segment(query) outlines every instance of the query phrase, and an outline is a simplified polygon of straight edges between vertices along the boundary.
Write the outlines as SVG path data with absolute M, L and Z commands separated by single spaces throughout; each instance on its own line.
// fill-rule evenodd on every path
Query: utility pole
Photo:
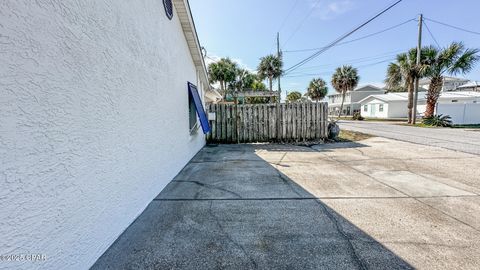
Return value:
M 281 101 L 281 74 L 278 78 L 278 98 L 277 103 L 280 103 Z M 281 57 L 280 43 L 279 36 L 279 32 L 277 32 L 277 56 L 280 60 L 282 56 Z
M 280 118 L 280 113 L 281 93 L 281 74 L 278 78 L 278 90 L 277 97 L 276 116 L 276 133 L 278 139 L 280 136 L 280 123 L 281 125 Z M 279 36 L 279 32 L 277 32 L 277 56 L 280 61 L 281 58 L 280 43 Z
M 423 18 L 423 14 L 420 14 L 419 17 L 418 36 L 417 57 L 416 61 L 417 67 L 420 65 L 421 59 L 422 34 Z M 418 100 L 419 80 L 420 80 L 417 75 L 417 78 L 415 79 L 414 98 L 413 107 L 412 120 L 412 124 L 415 125 L 416 123 L 417 106 Z

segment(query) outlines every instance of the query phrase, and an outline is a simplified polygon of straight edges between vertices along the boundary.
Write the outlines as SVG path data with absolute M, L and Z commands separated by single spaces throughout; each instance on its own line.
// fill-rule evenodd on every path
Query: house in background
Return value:
M 363 99 L 371 95 L 375 95 L 384 94 L 387 90 L 376 87 L 372 85 L 367 85 L 356 88 L 352 91 L 346 92 L 345 99 L 343 107 L 343 111 L 342 115 L 351 116 L 356 112 L 360 112 L 360 108 L 361 104 L 359 102 Z M 327 96 L 328 100 L 329 112 L 330 115 L 338 115 L 341 106 L 342 98 L 342 94 L 333 94 Z
M 459 87 L 469 82 L 469 80 L 464 78 L 460 78 L 454 77 L 445 76 L 443 81 L 442 92 L 453 91 L 457 91 Z M 430 79 L 428 78 L 424 78 L 419 81 L 419 85 L 423 88 L 428 89 L 430 84 Z
M 457 88 L 460 91 L 480 91 L 480 82 L 476 81 L 470 81 L 467 83 L 462 85 Z
M 209 103 L 216 104 L 220 102 L 223 98 L 221 94 L 215 89 L 213 88 L 209 88 L 205 93 L 205 103 Z
M 399 93 L 390 93 L 379 95 L 372 95 L 367 97 L 360 101 L 362 110 L 361 111 L 362 116 L 370 118 L 406 118 L 408 114 L 407 105 L 408 107 L 408 93 L 404 92 Z M 480 105 L 480 92 L 458 91 L 453 91 L 449 92 L 443 92 L 438 100 L 438 104 L 460 104 L 469 103 L 477 105 Z M 426 91 L 419 92 L 417 111 L 419 117 L 424 115 L 426 108 Z M 436 114 L 442 114 L 442 111 L 437 111 Z
M 0 2 L 0 127 L 0 183 L 0 246 L 1 254 L 41 254 L 47 260 L 35 261 L 0 261 L 0 269 L 88 269 L 187 163 L 205 145 L 205 137 L 198 125 L 196 111 L 209 87 L 207 74 L 193 20 L 187 0 L 140 1 L 64 1 L 58 2 L 5 0 Z

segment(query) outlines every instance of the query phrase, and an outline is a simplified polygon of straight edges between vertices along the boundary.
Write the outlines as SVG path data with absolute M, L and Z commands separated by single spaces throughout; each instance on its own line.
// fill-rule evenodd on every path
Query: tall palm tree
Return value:
M 479 49 L 466 49 L 463 43 L 459 42 L 453 42 L 446 48 L 439 50 L 432 46 L 426 47 L 426 61 L 428 65 L 426 72 L 427 75 L 430 79 L 430 83 L 427 95 L 427 103 L 425 117 L 430 117 L 434 115 L 436 104 L 441 93 L 444 79 L 444 74 L 455 75 L 460 73 L 465 74 L 471 71 L 479 59 L 478 53 Z
M 222 58 L 218 61 L 210 64 L 208 68 L 209 78 L 211 83 L 219 82 L 221 90 L 224 95 L 224 100 L 226 100 L 227 94 L 227 84 L 235 80 L 235 72 L 238 66 L 233 61 L 228 58 Z
M 385 82 L 388 89 L 398 89 L 403 87 L 408 90 L 408 123 L 412 123 L 413 115 L 413 96 L 414 92 L 415 80 L 421 78 L 424 74 L 426 67 L 424 55 L 426 53 L 422 49 L 421 56 L 421 64 L 419 65 L 416 64 L 417 58 L 417 48 L 412 48 L 406 53 L 398 54 L 396 58 L 396 62 L 390 63 L 387 70 L 387 76 Z
M 360 78 L 358 74 L 358 70 L 349 65 L 345 65 L 336 69 L 335 73 L 332 76 L 331 82 L 336 91 L 342 94 L 342 100 L 339 115 L 338 113 L 338 118 L 340 118 L 343 110 L 344 100 L 345 102 L 345 96 L 348 91 L 352 91 L 358 84 Z
M 316 101 L 317 102 L 321 100 L 326 96 L 328 92 L 328 88 L 326 83 L 323 79 L 319 78 L 314 78 L 316 79 L 312 79 L 312 80 L 309 84 L 306 95 L 312 100 Z
M 283 71 L 282 69 L 283 67 L 283 62 L 281 58 L 273 55 L 270 55 L 260 58 L 260 62 L 258 67 L 257 70 L 258 75 L 262 80 L 264 79 L 268 79 L 269 81 L 269 87 L 270 91 L 273 91 L 273 80 L 278 78 L 282 75 Z

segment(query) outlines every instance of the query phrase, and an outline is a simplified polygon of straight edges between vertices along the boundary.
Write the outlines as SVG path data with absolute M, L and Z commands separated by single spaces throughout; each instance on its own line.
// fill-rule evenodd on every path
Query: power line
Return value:
M 428 26 L 424 20 L 423 23 L 428 32 L 433 40 L 436 44 L 439 49 L 441 47 L 438 42 L 434 35 L 433 34 Z
M 278 30 L 277 33 L 280 33 L 283 28 L 285 24 L 292 14 L 298 4 L 300 0 L 296 0 L 296 1 L 290 10 L 287 16 L 285 17 Z M 277 42 L 276 38 L 275 41 L 273 45 L 272 46 L 269 51 L 272 51 L 275 47 L 277 43 Z
M 283 43 L 282 48 L 293 38 L 300 28 L 304 25 L 306 21 L 311 15 L 315 10 L 315 9 L 317 6 L 321 1 L 319 0 L 317 0 L 313 6 L 311 8 L 310 12 L 305 16 L 301 22 L 296 28 L 293 33 L 289 36 L 285 42 Z
M 480 35 L 480 32 L 478 32 L 470 30 L 456 26 L 455 26 L 445 23 L 428 18 L 425 18 L 426 20 L 439 24 L 452 28 L 462 31 L 478 35 Z
M 404 0 L 399 0 L 389 6 L 362 24 L 351 31 L 338 38 L 331 43 L 323 49 L 322 49 L 310 56 L 289 68 L 285 71 L 286 74 L 310 61 L 318 56 L 330 48 L 334 46 L 338 43 L 362 28 L 369 23 L 389 10 Z
M 332 63 L 313 66 L 305 67 L 301 68 L 302 71 L 325 67 L 336 66 L 343 64 L 356 64 L 360 63 L 369 62 L 373 60 L 380 60 L 384 58 L 389 58 L 389 59 L 395 56 L 399 53 L 406 51 L 404 50 L 395 50 L 397 51 L 392 51 L 377 55 L 370 56 L 366 57 L 344 60 L 341 62 Z
M 284 77 L 290 78 L 301 77 L 317 76 L 322 75 L 327 75 L 333 73 L 333 71 L 321 71 L 323 72 L 311 73 L 304 73 L 292 74 Z M 396 59 L 394 58 L 391 58 L 384 60 L 358 66 L 356 67 L 359 68 L 365 68 L 388 62 L 394 61 Z
M 283 21 L 280 26 L 280 27 L 277 32 L 281 32 L 281 31 L 285 25 L 285 24 L 292 14 L 298 4 L 300 0 L 296 0 L 296 1 L 290 10 L 288 14 Z
M 381 34 L 388 31 L 395 29 L 415 20 L 416 19 L 412 18 L 399 24 L 386 28 L 377 32 L 372 33 L 358 38 L 342 42 L 336 44 L 336 46 L 347 44 L 361 40 L 377 35 Z M 288 50 L 282 51 L 285 53 L 292 53 L 299 52 L 314 51 L 323 49 L 326 47 L 321 47 L 319 48 L 302 49 L 296 50 Z

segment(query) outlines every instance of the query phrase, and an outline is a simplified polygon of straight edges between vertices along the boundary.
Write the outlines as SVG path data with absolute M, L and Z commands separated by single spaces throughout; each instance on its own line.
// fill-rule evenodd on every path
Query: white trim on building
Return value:
M 371 95 L 358 102 L 361 104 L 362 108 L 361 112 L 362 116 L 370 118 L 403 118 L 407 117 L 408 93 L 404 92 L 398 93 L 389 93 L 381 95 Z M 480 103 L 480 92 L 464 91 L 456 91 L 454 92 L 443 92 L 437 102 L 443 104 L 454 103 Z M 426 96 L 427 92 L 419 92 L 419 96 L 418 100 L 417 109 L 418 116 L 424 115 L 426 108 Z

